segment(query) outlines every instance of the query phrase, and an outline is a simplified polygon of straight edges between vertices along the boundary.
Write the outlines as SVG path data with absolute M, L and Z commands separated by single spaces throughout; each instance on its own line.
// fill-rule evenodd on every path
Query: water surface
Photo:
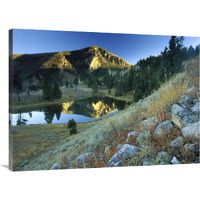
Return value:
M 13 126 L 17 125 L 40 124 L 46 124 L 67 123 L 70 119 L 74 119 L 78 123 L 90 122 L 96 120 L 115 114 L 126 107 L 127 103 L 123 101 L 119 101 L 111 98 L 107 98 L 91 97 L 92 98 L 83 99 L 72 101 L 62 103 L 55 105 L 48 106 L 31 109 L 18 110 L 18 112 L 14 113 L 10 113 L 9 118 L 10 116 L 10 122 Z

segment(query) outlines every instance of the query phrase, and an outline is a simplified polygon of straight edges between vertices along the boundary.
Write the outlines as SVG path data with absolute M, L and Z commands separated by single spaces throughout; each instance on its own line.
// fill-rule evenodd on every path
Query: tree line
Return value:
M 85 82 L 89 87 L 94 88 L 98 88 L 98 86 L 106 86 L 108 89 L 108 93 L 110 93 L 110 89 L 115 88 L 115 96 L 121 96 L 131 91 L 134 93 L 134 103 L 145 97 L 151 94 L 153 91 L 158 89 L 163 82 L 167 81 L 171 77 L 180 72 L 184 70 L 182 65 L 182 61 L 191 59 L 198 55 L 199 55 L 199 44 L 195 49 L 191 46 L 188 48 L 183 45 L 184 37 L 180 37 L 172 36 L 169 42 L 169 46 L 165 47 L 164 51 L 162 51 L 160 55 L 147 57 L 146 59 L 142 59 L 138 61 L 135 67 L 133 67 L 128 71 L 123 74 L 118 71 L 113 75 L 106 72 L 104 76 L 100 78 L 90 76 Z

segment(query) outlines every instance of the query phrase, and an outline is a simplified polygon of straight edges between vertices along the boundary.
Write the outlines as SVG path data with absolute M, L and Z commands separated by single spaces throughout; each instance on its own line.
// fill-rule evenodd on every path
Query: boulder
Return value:
M 183 140 L 184 138 L 183 137 L 179 137 L 175 139 L 170 142 L 170 147 L 174 148 L 178 148 L 182 146 L 183 144 Z
M 191 111 L 197 114 L 200 114 L 200 102 L 196 103 L 192 108 L 191 106 Z
M 180 164 L 180 161 L 174 156 L 172 160 L 171 161 L 172 164 Z
M 159 123 L 157 118 L 155 117 L 151 117 L 153 118 L 150 118 L 146 120 L 145 119 L 142 123 L 141 121 L 141 126 L 145 131 L 149 131 L 153 128 L 157 126 L 158 122 Z
M 172 107 L 172 120 L 173 122 L 177 127 L 181 129 L 186 126 L 188 126 L 188 125 L 196 122 L 200 120 L 199 119 L 197 115 L 193 113 L 188 110 L 186 109 L 188 108 L 184 108 L 176 104 L 175 103 Z
M 89 163 L 90 162 L 94 160 L 95 156 L 96 155 L 92 152 L 88 152 L 90 153 L 86 153 L 79 156 L 76 160 L 77 166 L 80 167 L 88 167 Z
M 120 161 L 123 161 L 131 157 L 131 156 L 137 154 L 135 153 L 141 149 L 132 145 L 126 144 L 124 145 L 123 145 L 121 149 L 113 155 L 111 159 L 109 160 L 107 164 L 109 165 L 107 166 L 113 166 Z
M 198 99 L 194 99 L 193 102 L 194 105 L 199 102 Z
M 166 133 L 172 130 L 173 128 L 173 124 L 171 120 L 166 120 L 168 121 L 165 121 L 159 124 L 155 130 L 154 135 L 160 136 L 159 137 L 164 135 Z
M 165 151 L 161 151 L 163 152 L 159 152 L 157 155 L 156 160 L 160 161 L 159 162 L 159 163 L 166 162 L 170 162 L 171 158 L 169 154 Z
M 196 123 L 191 124 L 181 130 L 181 132 L 184 137 L 189 136 L 193 137 L 198 138 L 200 134 L 200 129 L 199 131 L 200 126 L 200 122 L 196 122 Z
M 185 127 L 183 123 L 179 117 L 177 116 L 173 116 L 171 119 L 172 122 L 180 129 L 181 129 Z
M 58 163 L 54 163 L 54 165 L 49 169 L 52 170 L 62 169 L 62 168 Z
M 183 126 L 187 126 L 194 123 L 199 121 L 199 117 L 195 114 L 191 114 L 186 116 L 182 119 L 182 123 L 185 125 Z
M 176 104 L 173 104 L 172 109 L 172 117 L 177 116 L 181 119 L 187 115 L 190 114 L 190 111 L 189 111 L 185 108 Z
M 195 97 L 194 95 L 181 95 L 179 99 L 179 103 L 182 105 L 192 105 L 193 103 L 193 99 L 194 101 Z

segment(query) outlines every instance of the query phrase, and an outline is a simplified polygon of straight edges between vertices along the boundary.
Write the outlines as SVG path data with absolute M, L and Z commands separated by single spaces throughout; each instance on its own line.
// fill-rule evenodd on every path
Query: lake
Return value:
M 46 124 L 67 123 L 70 119 L 74 119 L 78 123 L 90 122 L 104 118 L 115 114 L 124 109 L 129 104 L 123 101 L 121 101 L 111 98 L 106 97 L 102 98 L 98 97 L 90 97 L 90 98 L 61 103 L 56 105 L 52 105 L 43 107 L 40 107 L 32 109 L 18 110 L 17 113 L 10 113 L 9 118 L 10 124 L 14 126 L 18 125 L 41 124 Z

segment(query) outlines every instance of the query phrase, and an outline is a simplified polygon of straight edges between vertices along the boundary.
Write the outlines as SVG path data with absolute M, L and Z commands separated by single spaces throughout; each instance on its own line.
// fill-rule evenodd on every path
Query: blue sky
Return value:
M 146 35 L 126 34 L 99 33 L 85 32 L 58 31 L 35 30 L 14 29 L 13 34 L 13 53 L 17 53 L 21 54 L 28 53 L 26 54 L 34 53 L 55 52 L 76 50 L 87 47 L 95 45 L 104 48 L 114 54 L 122 58 L 132 64 L 134 64 L 140 59 L 145 58 L 151 55 L 158 55 L 167 46 L 171 36 Z M 191 45 L 194 47 L 199 43 L 199 37 L 184 37 L 184 45 L 188 47 Z

